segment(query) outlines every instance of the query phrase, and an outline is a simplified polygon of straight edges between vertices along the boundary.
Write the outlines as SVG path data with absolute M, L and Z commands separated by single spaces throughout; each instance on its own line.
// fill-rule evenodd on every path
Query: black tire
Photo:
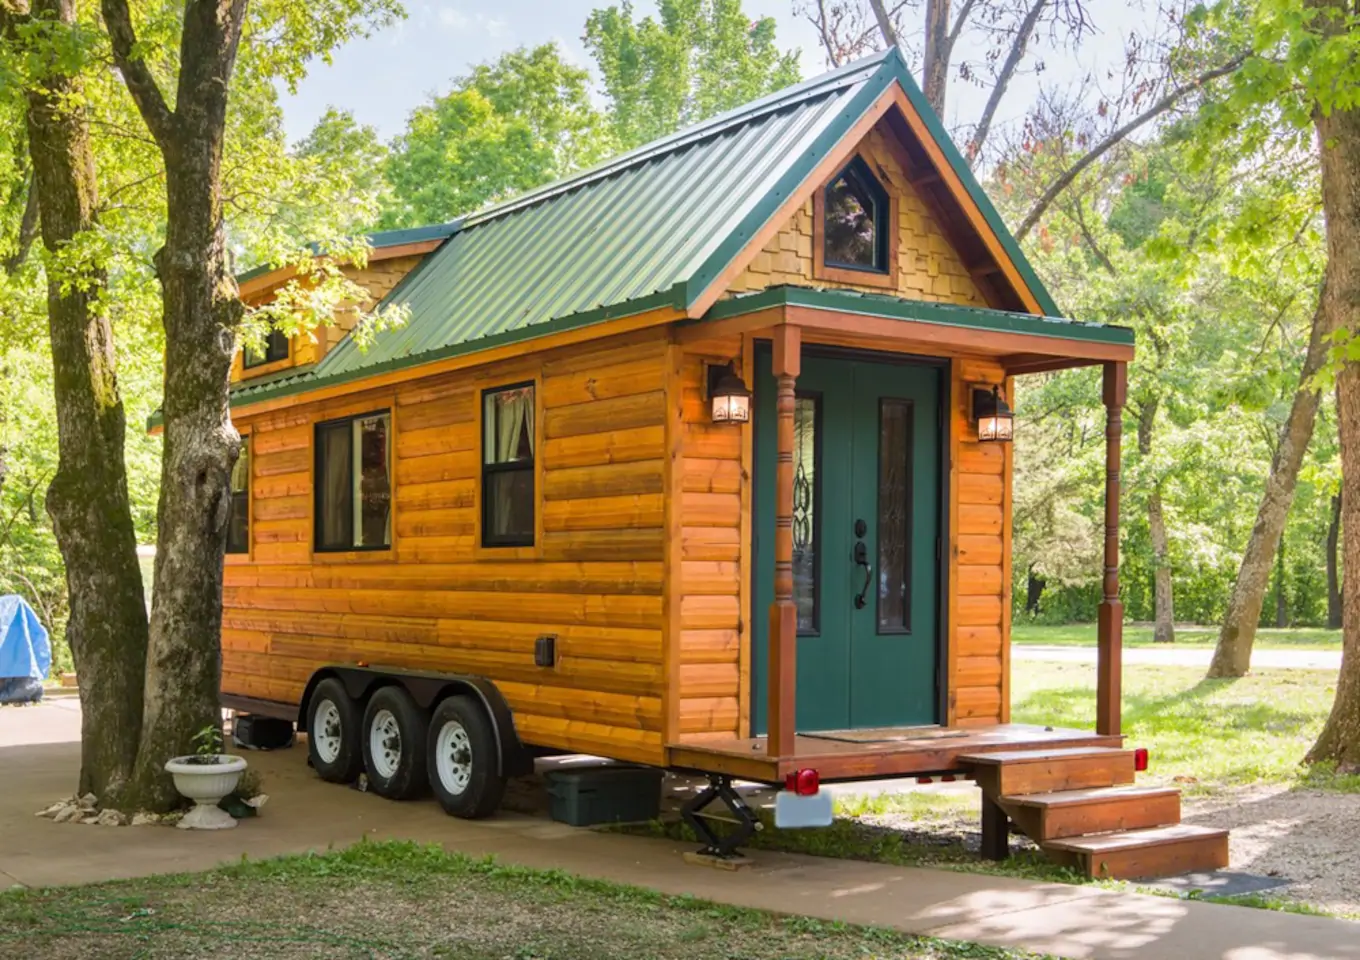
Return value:
M 426 766 L 426 738 L 428 716 L 402 687 L 388 686 L 379 689 L 371 696 L 365 709 L 360 741 L 370 789 L 387 799 L 406 800 L 422 795 L 427 785 Z M 387 749 L 375 759 L 373 751 L 374 726 L 378 722 L 394 728 L 395 737 L 387 737 Z
M 333 677 L 321 681 L 314 690 L 307 707 L 308 753 L 309 763 L 323 780 L 338 783 L 352 783 L 358 778 L 363 763 L 360 746 L 361 718 L 358 703 L 349 696 L 341 682 Z M 328 730 L 320 730 L 319 725 L 327 726 Z
M 427 738 L 427 764 L 430 788 L 447 814 L 464 819 L 480 819 L 489 816 L 498 809 L 505 791 L 506 779 L 499 771 L 499 743 L 491 721 L 480 703 L 470 696 L 451 696 L 438 704 L 431 716 Z M 452 762 L 441 762 L 440 751 L 449 751 Z M 462 768 L 460 773 L 450 769 L 455 765 Z

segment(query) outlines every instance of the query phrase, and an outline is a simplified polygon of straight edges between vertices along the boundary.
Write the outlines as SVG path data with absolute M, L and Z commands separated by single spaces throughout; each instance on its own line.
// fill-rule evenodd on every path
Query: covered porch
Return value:
M 773 600 L 767 606 L 751 591 L 750 618 L 768 617 L 767 639 L 753 656 L 768 665 L 765 691 L 749 685 L 743 695 L 757 700 L 745 715 L 765 717 L 763 729 L 748 720 L 740 735 L 682 739 L 668 744 L 671 766 L 775 784 L 797 770 L 814 769 L 827 781 L 969 772 L 965 758 L 980 752 L 1115 747 L 1121 745 L 1120 686 L 1122 609 L 1118 597 L 1118 556 L 1121 410 L 1125 400 L 1127 363 L 1134 353 L 1129 330 L 997 310 L 932 303 L 848 290 L 782 286 L 718 302 L 703 320 L 686 323 L 677 334 L 681 344 L 694 345 L 737 337 L 747 346 L 768 343 L 774 388 L 773 549 L 757 554 L 754 564 L 773 567 Z M 944 480 L 941 491 L 938 708 L 934 720 L 865 730 L 813 730 L 798 721 L 799 610 L 795 601 L 795 406 L 806 359 L 828 349 L 945 362 L 948 407 L 955 415 L 942 417 Z M 955 693 L 971 663 L 969 645 L 976 633 L 960 610 L 975 603 L 971 568 L 959 564 L 971 546 L 967 502 L 960 517 L 959 460 L 978 456 L 977 424 L 960 415 L 959 387 L 977 363 L 1000 372 L 1001 396 L 1013 400 L 1013 376 L 1080 366 L 1101 366 L 1106 414 L 1106 462 L 1103 593 L 1099 616 L 1098 715 L 1094 731 L 1009 723 L 1009 529 L 1009 444 L 989 444 L 988 459 L 1005 458 L 1005 474 L 997 477 L 998 569 L 988 572 L 999 605 L 1000 665 L 999 705 L 989 718 L 960 708 Z M 745 381 L 755 383 L 754 349 L 743 349 Z M 748 644 L 763 630 L 747 629 Z M 769 509 L 756 500 L 755 511 Z

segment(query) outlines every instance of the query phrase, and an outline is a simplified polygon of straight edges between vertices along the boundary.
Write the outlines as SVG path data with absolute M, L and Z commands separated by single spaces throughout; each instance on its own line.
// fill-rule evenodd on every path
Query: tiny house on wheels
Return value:
M 557 183 L 442 226 L 374 235 L 369 263 L 349 270 L 379 302 L 405 305 L 409 319 L 361 351 L 341 325 L 239 358 L 231 412 L 243 438 L 225 574 L 222 687 L 227 707 L 297 721 L 321 777 L 348 782 L 365 770 L 374 791 L 399 800 L 429 788 L 452 815 L 491 814 L 505 782 L 539 754 L 582 753 L 708 775 L 711 785 L 685 809 L 714 853 L 728 854 L 748 836 L 752 817 L 730 787 L 734 779 L 782 786 L 780 817 L 823 817 L 819 783 L 905 776 L 968 775 L 983 788 L 986 853 L 1002 856 L 1012 824 L 1060 860 L 1101 875 L 1136 876 L 1224 865 L 1226 835 L 1180 824 L 1177 792 L 1130 786 L 1140 758 L 1120 737 L 1120 626 L 1117 555 L 1120 425 L 1133 338 L 1129 330 L 1064 319 L 922 97 L 897 52 L 885 53 L 765 98 Z M 1094 731 L 1010 722 L 1011 397 L 1014 377 L 1077 366 L 1101 367 L 1109 419 L 1105 564 Z M 241 278 L 242 298 L 261 304 L 290 274 L 267 270 Z M 707 812 L 724 804 L 738 828 L 720 837 Z

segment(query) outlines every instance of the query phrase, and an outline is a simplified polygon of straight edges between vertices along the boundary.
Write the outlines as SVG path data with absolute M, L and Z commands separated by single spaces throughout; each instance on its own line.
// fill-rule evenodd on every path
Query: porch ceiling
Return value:
M 964 354 L 997 357 L 1010 374 L 1018 374 L 1133 359 L 1135 335 L 1130 328 L 990 309 L 922 301 L 850 290 L 782 285 L 720 301 L 702 319 L 684 324 L 682 338 L 696 340 L 784 325 L 801 326 L 810 340 L 828 339 L 854 346 L 887 348 L 945 356 Z

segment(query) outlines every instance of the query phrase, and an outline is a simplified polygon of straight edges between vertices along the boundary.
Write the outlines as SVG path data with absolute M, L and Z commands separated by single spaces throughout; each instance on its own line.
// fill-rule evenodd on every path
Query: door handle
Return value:
M 854 546 L 853 559 L 856 564 L 863 567 L 865 580 L 861 589 L 854 599 L 854 609 L 863 609 L 867 602 L 867 594 L 872 581 L 872 568 L 867 557 L 867 549 L 863 541 L 857 541 Z

